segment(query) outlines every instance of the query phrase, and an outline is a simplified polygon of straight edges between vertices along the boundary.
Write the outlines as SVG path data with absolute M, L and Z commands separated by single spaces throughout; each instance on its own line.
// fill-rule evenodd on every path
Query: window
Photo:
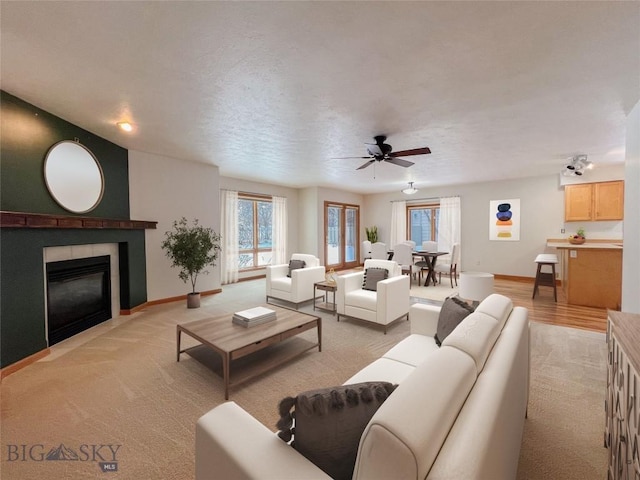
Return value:
M 408 235 L 409 239 L 415 242 L 419 246 L 424 241 L 438 241 L 438 235 L 437 228 L 439 216 L 439 205 L 415 205 L 407 206 L 407 212 L 408 218 L 407 225 L 409 230 Z
M 272 254 L 272 203 L 270 197 L 250 196 L 239 194 L 238 199 L 238 236 L 239 270 L 251 270 L 271 264 Z

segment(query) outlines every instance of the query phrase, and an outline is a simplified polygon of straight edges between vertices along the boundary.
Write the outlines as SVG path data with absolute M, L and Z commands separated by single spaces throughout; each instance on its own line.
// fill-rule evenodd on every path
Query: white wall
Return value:
M 640 102 L 638 102 L 627 117 L 626 132 L 625 175 L 625 217 L 623 263 L 623 278 L 622 311 L 640 314 L 640 172 Z
M 157 230 L 146 230 L 147 297 L 149 301 L 183 295 L 191 291 L 191 285 L 183 283 L 178 277 L 178 270 L 172 267 L 161 246 L 166 231 L 171 230 L 173 222 L 184 216 L 190 222 L 197 217 L 200 224 L 211 228 L 220 233 L 219 180 L 218 167 L 210 165 L 180 160 L 153 154 L 129 150 L 129 189 L 131 218 L 136 220 L 158 221 Z M 196 286 L 197 292 L 220 289 L 219 266 L 209 269 L 209 275 L 199 275 Z
M 511 276 L 535 277 L 535 256 L 541 252 L 554 253 L 554 249 L 546 249 L 547 238 L 562 238 L 583 225 L 590 238 L 601 238 L 622 239 L 622 222 L 585 222 L 578 224 L 564 222 L 564 191 L 557 175 L 539 177 L 443 187 L 429 189 L 421 188 L 417 194 L 411 197 L 398 193 L 365 196 L 363 226 L 377 226 L 381 241 L 389 242 L 392 200 L 405 200 L 412 202 L 423 198 L 461 196 L 461 270 L 476 270 Z M 521 212 L 521 222 L 520 241 L 489 241 L 489 201 L 494 200 L 511 199 L 520 198 Z M 565 233 L 560 232 L 564 227 Z
M 276 196 L 287 197 L 288 220 L 287 259 L 293 253 L 298 252 L 299 238 L 299 225 L 298 221 L 299 215 L 299 190 L 297 189 L 286 187 L 221 176 L 220 179 L 220 189 L 233 190 L 240 192 Z M 265 274 L 265 269 L 259 269 L 254 271 L 239 273 L 239 279 L 251 277 Z
M 322 238 L 318 238 L 318 228 L 319 216 L 317 207 L 318 201 L 318 187 L 312 187 L 299 190 L 299 209 L 298 214 L 299 236 L 298 241 L 299 253 L 304 253 L 313 254 L 322 260 L 323 243 Z

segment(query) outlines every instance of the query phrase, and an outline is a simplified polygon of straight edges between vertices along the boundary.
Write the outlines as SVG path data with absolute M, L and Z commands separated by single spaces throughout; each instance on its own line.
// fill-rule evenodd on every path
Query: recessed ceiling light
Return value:
M 123 130 L 127 132 L 131 132 L 133 130 L 133 126 L 128 122 L 118 122 L 117 125 Z

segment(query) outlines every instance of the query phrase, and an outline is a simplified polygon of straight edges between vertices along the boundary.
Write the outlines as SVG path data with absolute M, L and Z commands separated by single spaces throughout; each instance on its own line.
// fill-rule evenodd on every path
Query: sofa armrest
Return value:
M 337 276 L 336 280 L 337 284 L 336 299 L 337 313 L 344 314 L 345 308 L 345 297 L 346 293 L 362 288 L 364 277 L 364 271 L 360 272 L 355 272 Z
M 288 272 L 289 264 L 280 264 L 278 265 L 271 265 L 266 267 L 266 272 L 267 278 L 279 278 L 287 276 Z
M 313 298 L 314 289 L 313 288 L 314 283 L 325 281 L 325 275 L 326 271 L 324 266 L 318 266 L 316 267 L 309 267 L 293 270 L 291 275 L 292 285 L 292 296 L 291 300 L 294 302 L 301 302 Z
M 204 480 L 223 479 L 227 480 L 242 479 L 331 479 L 326 474 L 285 442 L 234 402 L 227 402 L 213 409 L 201 417 L 196 424 L 196 480 Z
M 408 314 L 410 305 L 410 277 L 407 275 L 398 275 L 378 282 L 377 287 L 377 309 L 378 323 L 386 324 L 404 315 Z
M 441 308 L 437 306 L 418 303 L 410 305 L 409 318 L 411 326 L 411 333 L 419 334 L 431 337 L 434 337 L 437 331 L 438 320 Z

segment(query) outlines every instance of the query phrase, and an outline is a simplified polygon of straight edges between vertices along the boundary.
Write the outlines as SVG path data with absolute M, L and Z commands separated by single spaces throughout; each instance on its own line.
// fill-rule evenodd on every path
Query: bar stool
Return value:
M 556 277 L 555 270 L 555 266 L 558 262 L 557 254 L 538 254 L 534 262 L 538 263 L 532 299 L 534 299 L 539 286 L 551 286 L 554 290 L 554 299 L 557 303 Z M 551 266 L 551 273 L 541 271 L 543 266 Z

